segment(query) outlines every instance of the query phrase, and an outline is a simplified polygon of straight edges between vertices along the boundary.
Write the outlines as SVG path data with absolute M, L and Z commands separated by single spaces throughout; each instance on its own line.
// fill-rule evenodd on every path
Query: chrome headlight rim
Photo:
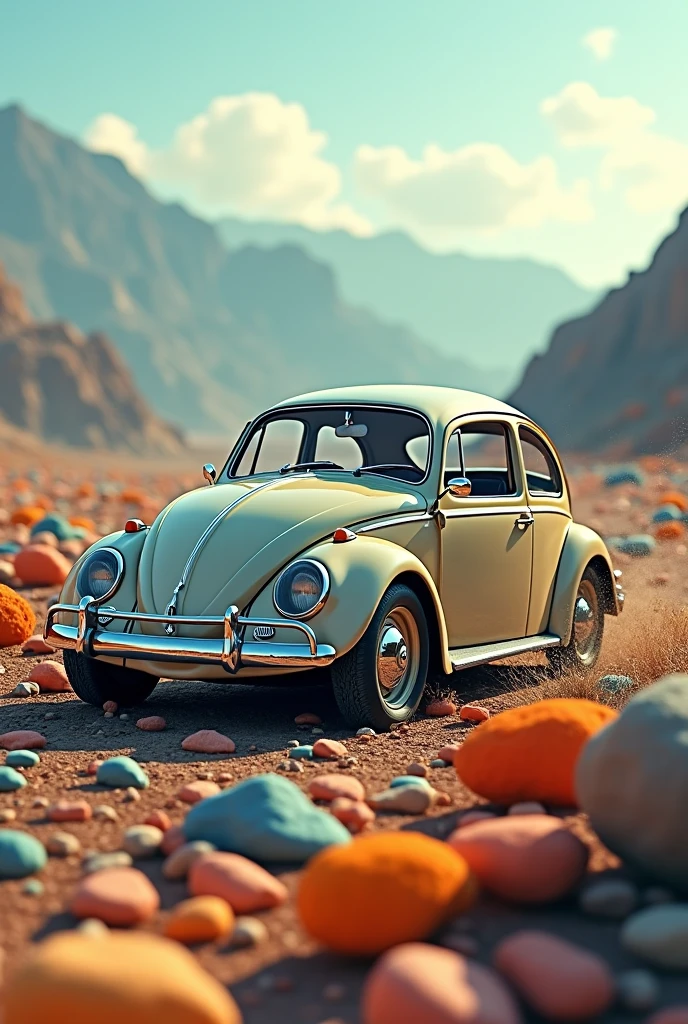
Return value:
M 277 612 L 284 618 L 299 620 L 306 620 L 317 614 L 323 607 L 329 595 L 331 584 L 329 572 L 322 563 L 314 559 L 300 558 L 288 564 L 279 574 L 275 581 L 273 588 L 273 604 Z M 312 608 L 304 612 L 291 612 L 281 607 L 277 597 L 281 581 L 286 573 L 301 565 L 305 566 L 314 567 L 321 580 L 321 592 L 318 600 Z
M 125 566 L 124 559 L 120 551 L 111 547 L 102 547 L 94 550 L 87 554 L 79 570 L 76 581 L 76 590 L 80 598 L 87 596 L 93 596 L 96 604 L 101 604 L 109 599 L 118 589 L 122 581 L 125 570 Z M 82 578 L 82 574 L 87 570 L 91 560 L 106 553 L 113 556 L 116 564 L 116 571 L 113 584 L 108 591 L 101 596 L 96 597 L 91 593 L 89 593 L 90 588 L 83 593 L 79 584 Z

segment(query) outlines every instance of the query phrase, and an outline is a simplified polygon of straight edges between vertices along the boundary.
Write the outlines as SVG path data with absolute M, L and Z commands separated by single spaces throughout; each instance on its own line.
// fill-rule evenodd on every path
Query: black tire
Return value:
M 596 569 L 589 565 L 584 572 L 580 582 L 574 606 L 573 619 L 570 642 L 565 646 L 550 648 L 545 652 L 555 675 L 562 675 L 568 672 L 586 672 L 594 667 L 600 654 L 604 630 L 604 613 L 606 592 L 604 583 Z
M 73 690 L 82 701 L 100 707 L 107 701 L 111 700 L 123 707 L 129 707 L 143 703 L 155 689 L 159 679 L 144 672 L 118 666 L 96 660 L 71 650 L 65 650 L 63 658 L 65 669 Z
M 423 606 L 414 591 L 402 584 L 393 584 L 384 594 L 370 624 L 354 648 L 335 661 L 331 668 L 331 678 L 336 702 L 348 725 L 353 728 L 368 726 L 380 732 L 389 730 L 393 725 L 406 721 L 414 714 L 421 700 L 427 677 L 429 658 L 429 633 Z M 389 689 L 379 679 L 378 660 L 383 657 L 381 645 L 385 635 L 388 639 L 387 650 L 396 652 L 385 657 L 390 686 L 398 672 L 401 679 Z M 402 637 L 395 647 L 393 630 Z

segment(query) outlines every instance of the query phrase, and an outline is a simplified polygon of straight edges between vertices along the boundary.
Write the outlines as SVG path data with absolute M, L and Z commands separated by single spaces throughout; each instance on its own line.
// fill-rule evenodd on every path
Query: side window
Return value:
M 234 474 L 236 476 L 247 476 L 260 473 L 274 472 L 287 463 L 294 463 L 298 461 L 304 429 L 303 423 L 297 420 L 283 419 L 275 419 L 260 427 L 251 438 L 249 443 Z
M 466 424 L 460 428 L 464 473 L 471 482 L 471 495 L 479 497 L 486 497 L 512 495 L 517 493 L 516 483 L 507 428 L 502 423 L 488 422 Z
M 545 442 L 536 434 L 525 426 L 519 426 L 519 435 L 523 456 L 529 493 L 533 495 L 542 494 L 557 496 L 562 494 L 562 483 L 560 474 L 553 456 Z
M 345 469 L 356 469 L 362 465 L 362 453 L 356 441 L 351 437 L 337 437 L 334 428 L 330 426 L 322 426 L 318 432 L 314 461 L 331 461 L 341 466 Z

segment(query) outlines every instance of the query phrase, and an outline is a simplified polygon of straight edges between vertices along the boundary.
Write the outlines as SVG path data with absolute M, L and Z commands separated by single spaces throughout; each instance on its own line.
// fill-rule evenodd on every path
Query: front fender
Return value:
M 596 566 L 601 572 L 607 588 L 605 607 L 605 613 L 618 615 L 619 610 L 614 583 L 613 568 L 609 552 L 601 537 L 588 527 L 573 522 L 567 533 L 560 559 L 557 573 L 550 617 L 549 630 L 562 638 L 563 645 L 568 644 L 571 634 L 574 605 L 579 584 L 584 571 L 591 562 L 595 562 Z
M 94 551 L 100 548 L 109 547 L 119 550 L 123 557 L 125 569 L 121 584 L 108 603 L 115 605 L 119 611 L 133 611 L 136 605 L 137 597 L 138 567 L 147 532 L 128 533 L 120 531 L 102 538 L 89 547 L 75 563 L 65 581 L 60 596 L 60 603 L 77 604 L 81 595 L 76 593 L 76 580 L 81 566 L 86 558 Z M 121 623 L 114 622 L 109 628 L 117 629 L 121 628 Z M 68 624 L 75 624 L 76 616 L 72 616 L 74 622 L 68 623 L 66 615 L 63 621 Z
M 325 541 L 302 553 L 299 557 L 317 559 L 326 567 L 330 576 L 330 592 L 323 609 L 307 621 L 314 630 L 319 643 L 331 644 L 340 656 L 355 646 L 367 628 L 384 593 L 393 581 L 401 575 L 412 574 L 418 578 L 418 588 L 428 596 L 436 619 L 443 669 L 451 673 L 446 625 L 437 588 L 426 566 L 411 552 L 387 540 L 359 534 L 354 541 L 343 543 Z M 257 596 L 251 605 L 249 614 L 259 617 L 273 617 L 277 615 L 272 601 L 274 578 Z M 285 632 L 281 638 L 288 642 L 292 637 Z M 436 632 L 430 628 L 431 638 Z

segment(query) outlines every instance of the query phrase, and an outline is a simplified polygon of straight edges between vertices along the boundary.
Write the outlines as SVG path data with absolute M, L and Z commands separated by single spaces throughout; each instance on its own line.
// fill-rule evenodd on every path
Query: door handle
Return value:
M 515 524 L 519 530 L 523 530 L 534 523 L 534 517 L 530 511 L 528 511 L 520 514 L 518 518 L 515 520 Z

